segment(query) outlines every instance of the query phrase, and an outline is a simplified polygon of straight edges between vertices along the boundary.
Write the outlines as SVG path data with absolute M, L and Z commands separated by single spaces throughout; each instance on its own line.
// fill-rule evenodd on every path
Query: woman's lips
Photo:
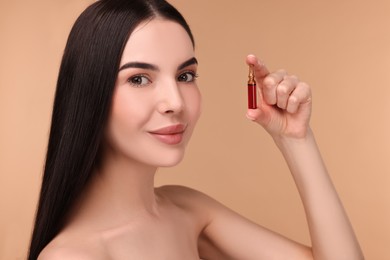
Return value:
M 166 144 L 173 145 L 178 144 L 182 142 L 184 131 L 185 133 L 186 125 L 182 124 L 176 124 L 178 125 L 173 125 L 157 129 L 157 130 L 150 131 L 149 133 L 153 136 L 158 140 Z

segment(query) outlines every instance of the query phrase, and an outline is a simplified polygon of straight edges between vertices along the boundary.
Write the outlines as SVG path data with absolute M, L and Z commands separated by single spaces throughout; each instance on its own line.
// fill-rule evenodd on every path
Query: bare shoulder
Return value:
M 103 251 L 101 246 L 97 239 L 89 238 L 84 239 L 78 238 L 74 239 L 74 237 L 61 236 L 56 238 L 45 247 L 39 255 L 38 260 L 54 260 L 58 259 L 69 260 L 99 260 L 108 259 L 105 257 L 105 252 L 101 252 Z
M 185 186 L 175 185 L 165 185 L 167 186 L 162 186 L 157 189 L 159 193 L 166 197 L 178 206 L 185 208 L 196 208 L 201 207 L 204 209 L 211 206 L 211 207 L 215 206 L 219 204 L 216 200 L 213 199 L 209 196 L 202 192 Z
M 189 187 L 184 186 L 180 185 L 165 185 L 157 188 L 158 190 L 159 191 L 167 195 L 173 195 L 178 194 L 188 196 L 201 196 L 205 194 L 201 192 L 196 190 Z
M 90 253 L 85 250 L 81 250 L 77 248 L 67 247 L 51 247 L 49 248 L 45 248 L 40 254 L 38 258 L 38 260 L 53 260 L 58 259 L 71 260 L 75 259 L 86 260 L 99 259 L 94 256 Z
M 202 227 L 198 240 L 198 248 L 201 258 L 206 259 L 285 259 L 287 255 L 292 257 L 288 259 L 312 259 L 310 248 L 290 240 L 255 223 L 232 210 L 201 192 L 186 187 L 178 186 L 163 186 L 160 190 L 179 207 L 183 208 L 192 215 L 201 220 Z
M 157 192 L 159 193 L 164 197 L 171 201 L 174 205 L 187 213 L 195 222 L 199 224 L 199 228 L 202 230 L 206 227 L 212 222 L 216 215 L 224 211 L 229 209 L 211 197 L 202 192 L 188 187 L 177 185 L 168 185 L 157 188 Z

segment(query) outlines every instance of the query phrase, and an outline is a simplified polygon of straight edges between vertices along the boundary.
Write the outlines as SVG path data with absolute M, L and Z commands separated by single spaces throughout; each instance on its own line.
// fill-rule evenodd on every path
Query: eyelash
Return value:
M 188 81 L 183 81 L 186 83 L 190 83 L 195 81 L 199 76 L 198 74 L 197 74 L 193 71 L 185 71 L 179 75 L 177 79 L 181 82 L 180 79 L 180 77 L 184 75 L 189 74 L 191 75 L 192 79 Z
M 152 82 L 147 75 L 143 74 L 138 74 L 129 78 L 127 81 L 130 84 L 135 87 L 142 87 L 148 85 Z M 195 81 L 199 76 L 198 74 L 193 71 L 184 71 L 177 77 L 177 81 L 187 83 L 191 83 Z M 193 79 L 186 81 L 186 79 L 182 80 L 180 78 L 185 75 L 187 78 L 189 73 Z M 145 78 L 147 81 L 147 83 L 142 83 L 142 82 Z M 138 83 L 136 82 L 134 82 L 134 80 L 138 80 Z M 141 81 L 140 83 L 139 81 L 140 79 Z
M 135 75 L 131 77 L 126 81 L 130 83 L 130 85 L 131 85 L 135 87 L 141 87 L 143 86 L 148 85 L 153 82 L 149 79 L 147 75 L 143 74 L 138 74 L 136 75 Z M 149 82 L 142 84 L 143 83 L 139 84 L 132 81 L 136 79 L 138 79 L 136 78 L 143 80 L 141 79 L 145 79 Z

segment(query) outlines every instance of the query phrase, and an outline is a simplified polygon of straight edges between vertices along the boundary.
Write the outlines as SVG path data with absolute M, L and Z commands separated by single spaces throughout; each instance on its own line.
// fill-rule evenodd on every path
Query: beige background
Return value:
M 308 1 L 254 0 L 230 1 L 220 0 L 172 1 L 182 12 L 192 27 L 196 38 L 198 58 L 200 62 L 200 87 L 204 97 L 203 114 L 184 161 L 175 168 L 159 170 L 157 184 L 176 183 L 190 186 L 204 191 L 252 220 L 307 244 L 309 237 L 301 204 L 292 180 L 282 159 L 269 137 L 258 127 L 245 119 L 246 97 L 246 67 L 243 60 L 247 53 L 256 53 L 272 70 L 283 68 L 298 75 L 313 87 L 314 105 L 312 124 L 329 170 L 357 233 L 367 259 L 380 260 L 390 259 L 388 247 L 390 243 L 390 136 L 390 101 L 390 2 L 386 0 L 359 1 L 351 0 Z M 68 0 L 0 0 L 0 259 L 24 259 L 28 243 L 37 200 L 50 120 L 51 109 L 60 59 L 70 27 L 80 12 L 92 1 Z

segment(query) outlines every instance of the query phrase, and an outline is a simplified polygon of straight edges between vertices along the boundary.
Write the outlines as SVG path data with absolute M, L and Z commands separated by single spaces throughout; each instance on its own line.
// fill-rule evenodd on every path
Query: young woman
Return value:
M 246 59 L 247 64 L 253 66 L 260 93 L 259 108 L 248 110 L 247 117 L 267 130 L 285 157 L 298 188 L 306 211 L 312 243 L 310 247 L 299 244 L 249 221 L 204 194 L 186 187 L 174 186 L 154 187 L 154 176 L 158 167 L 176 165 L 183 157 L 186 146 L 200 114 L 201 97 L 196 82 L 197 61 L 194 50 L 194 40 L 188 25 L 176 9 L 163 0 L 100 0 L 88 7 L 77 20 L 70 34 L 59 73 L 43 182 L 29 255 L 29 260 L 76 259 L 154 259 L 185 260 L 196 259 L 349 259 L 354 260 L 363 259 L 357 240 L 324 166 L 309 125 L 311 106 L 311 95 L 309 86 L 282 70 L 272 73 L 251 54 Z

